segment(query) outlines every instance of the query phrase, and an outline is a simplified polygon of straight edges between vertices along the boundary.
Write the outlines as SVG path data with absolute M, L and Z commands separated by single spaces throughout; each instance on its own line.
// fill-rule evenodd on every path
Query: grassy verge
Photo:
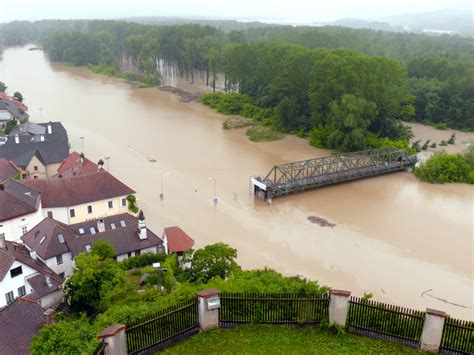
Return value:
M 254 124 L 251 119 L 239 116 L 233 115 L 229 117 L 228 117 L 224 123 L 223 126 L 224 129 L 231 129 L 242 128 L 254 125 Z
M 125 73 L 120 71 L 119 68 L 113 65 L 101 64 L 96 65 L 89 65 L 88 69 L 97 74 L 106 75 L 104 76 L 120 78 L 134 83 L 137 87 L 142 88 L 158 86 L 160 83 L 159 81 L 142 75 L 130 73 Z
M 385 354 L 413 354 L 418 352 L 397 343 L 379 340 L 349 334 L 337 335 L 314 328 L 295 328 L 273 325 L 244 325 L 231 329 L 219 329 L 201 333 L 184 342 L 165 350 L 165 354 L 220 354 L 224 353 L 255 354 Z
M 250 128 L 249 128 L 246 133 L 250 140 L 254 142 L 265 142 L 278 140 L 283 138 L 283 134 L 269 127 L 255 126 Z

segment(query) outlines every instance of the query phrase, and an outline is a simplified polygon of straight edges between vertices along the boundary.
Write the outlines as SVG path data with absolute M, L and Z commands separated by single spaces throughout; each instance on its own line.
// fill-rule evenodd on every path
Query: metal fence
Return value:
M 329 298 L 328 294 L 313 295 L 289 294 L 270 294 L 238 293 L 221 293 L 221 306 L 219 314 L 219 322 L 221 326 L 228 326 L 241 323 L 293 324 L 318 324 L 324 319 L 329 317 Z
M 105 355 L 105 349 L 108 344 L 106 342 L 102 341 L 100 343 L 95 350 L 94 349 L 93 355 Z
M 425 312 L 400 307 L 355 297 L 351 297 L 349 303 L 349 310 L 346 324 L 349 331 L 360 334 L 380 338 L 397 340 L 407 345 L 414 346 L 418 346 L 423 329 L 423 325 L 425 317 Z
M 194 300 L 171 307 L 153 315 L 128 325 L 125 330 L 127 341 L 127 351 L 131 354 L 145 353 L 153 351 L 169 345 L 174 342 L 188 337 L 198 332 L 199 328 L 197 310 L 197 302 L 194 298 Z
M 440 350 L 444 352 L 466 354 L 470 354 L 474 353 L 474 322 L 464 321 L 456 319 L 450 318 L 446 318 L 444 326 L 443 333 Z

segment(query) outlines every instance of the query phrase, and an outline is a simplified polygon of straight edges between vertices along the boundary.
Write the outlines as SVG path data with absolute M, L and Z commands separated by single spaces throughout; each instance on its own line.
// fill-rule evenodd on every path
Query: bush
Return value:
M 217 110 L 219 112 L 225 114 L 234 114 L 239 115 L 242 111 L 245 104 L 253 105 L 253 101 L 250 96 L 236 93 L 208 93 L 201 96 L 201 102 L 206 105 Z M 247 113 L 251 112 L 247 105 Z
M 283 134 L 269 127 L 264 127 L 256 126 L 248 129 L 246 133 L 250 140 L 254 142 L 271 141 L 278 140 L 283 138 Z
M 162 253 L 145 253 L 140 255 L 131 257 L 120 262 L 120 265 L 126 270 L 134 268 L 141 268 L 152 264 L 158 262 L 163 262 L 166 258 L 166 254 Z
M 448 129 L 448 125 L 445 123 L 437 123 L 433 125 L 433 127 L 439 130 L 446 130 Z
M 471 183 L 470 180 L 471 174 L 473 170 L 467 161 L 465 156 L 461 154 L 449 154 L 442 152 L 433 155 L 418 167 L 414 169 L 414 174 L 423 181 L 434 183 L 446 183 L 450 182 L 459 183 Z

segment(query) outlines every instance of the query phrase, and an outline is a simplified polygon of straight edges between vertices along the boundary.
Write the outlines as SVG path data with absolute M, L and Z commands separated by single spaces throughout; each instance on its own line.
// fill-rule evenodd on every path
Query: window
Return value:
M 65 274 L 66 273 L 62 272 L 58 274 L 61 279 L 65 279 Z
M 116 229 L 116 227 L 115 223 L 111 223 L 110 227 L 111 225 L 111 229 Z
M 69 213 L 71 218 L 74 218 L 75 216 L 75 210 L 74 209 L 70 209 Z
M 96 231 L 94 227 L 90 227 L 90 233 L 92 234 L 96 234 Z
M 79 228 L 79 232 L 81 235 L 85 233 L 84 228 Z
M 141 255 L 141 250 L 136 250 L 135 252 L 135 256 L 137 256 Z
M 28 226 L 22 226 L 22 234 L 24 235 L 28 232 L 27 227 Z
M 33 240 L 34 239 L 40 234 L 40 231 L 38 230 L 36 231 L 35 232 L 33 236 Z
M 87 251 L 88 253 L 91 249 L 91 246 L 89 244 L 85 246 L 86 253 Z
M 121 202 L 122 206 L 127 206 L 127 201 L 124 197 L 122 200 L 121 198 Z
M 5 294 L 7 304 L 9 304 L 13 302 L 14 300 L 14 296 L 13 291 L 11 291 Z
M 25 286 L 22 286 L 18 288 L 18 293 L 19 297 L 21 297 L 25 295 L 26 295 L 26 291 Z
M 42 245 L 46 238 L 46 236 L 43 236 L 40 241 L 40 245 Z
M 127 254 L 129 258 L 130 257 L 132 256 L 132 252 L 128 252 Z
M 18 266 L 18 267 L 11 269 L 10 272 L 11 278 L 13 278 L 17 276 L 22 274 L 22 266 Z
M 88 215 L 89 214 L 93 213 L 92 212 L 92 205 L 91 205 L 87 206 Z
M 120 220 L 120 224 L 122 227 L 126 227 L 126 224 L 124 220 Z
M 113 201 L 108 201 L 108 208 L 111 209 L 113 208 Z
M 47 215 L 49 218 L 53 218 L 53 212 L 52 211 L 48 211 L 47 214 Z
M 38 166 L 34 166 L 34 171 L 38 171 Z
M 38 179 L 38 176 L 36 175 L 35 174 L 33 178 L 35 179 Z
M 63 259 L 62 254 L 56 256 L 57 265 L 59 265 L 63 263 Z
M 0 233 L 0 238 L 5 238 L 5 233 Z
M 58 241 L 60 244 L 64 244 L 65 243 L 64 236 L 62 234 L 58 234 L 57 237 Z

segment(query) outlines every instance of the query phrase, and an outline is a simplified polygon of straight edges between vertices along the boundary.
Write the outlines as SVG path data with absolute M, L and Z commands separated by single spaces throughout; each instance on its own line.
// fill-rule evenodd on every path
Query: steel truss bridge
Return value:
M 251 184 L 253 185 L 255 194 L 263 194 L 265 199 L 269 199 L 291 193 L 298 192 L 322 186 L 347 181 L 398 171 L 413 167 L 416 162 L 416 156 L 407 156 L 403 150 L 392 148 L 382 148 L 342 154 L 279 165 L 275 165 L 264 178 L 256 177 L 251 177 Z

